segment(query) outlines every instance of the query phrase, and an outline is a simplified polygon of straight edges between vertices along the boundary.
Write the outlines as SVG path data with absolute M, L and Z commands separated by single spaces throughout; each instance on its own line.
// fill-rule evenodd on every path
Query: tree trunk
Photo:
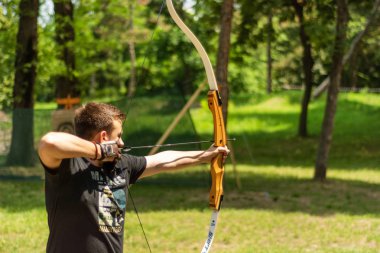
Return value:
M 359 49 L 355 51 L 350 59 L 350 61 L 348 71 L 348 76 L 349 80 L 348 81 L 348 86 L 354 90 L 355 92 L 357 87 L 358 73 L 358 66 L 359 68 L 358 60 L 361 46 L 359 44 L 358 48 Z
M 130 29 L 129 29 L 131 37 L 128 43 L 129 45 L 129 50 L 131 67 L 130 72 L 130 77 L 127 94 L 128 97 L 133 97 L 135 93 L 136 87 L 136 57 L 134 40 L 135 36 L 134 31 L 134 24 L 133 20 L 134 12 L 134 6 L 132 2 L 132 0 L 129 0 L 128 2 L 130 14 L 129 19 L 129 21 Z
M 326 179 L 328 157 L 333 135 L 333 131 L 334 121 L 337 105 L 339 87 L 341 80 L 341 76 L 343 68 L 343 64 L 344 46 L 346 37 L 348 18 L 348 13 L 347 0 L 337 0 L 337 15 L 336 32 L 331 73 L 330 78 L 331 82 L 329 86 L 326 105 L 319 146 L 316 160 L 314 176 L 314 180 L 323 181 Z
M 304 83 L 305 87 L 301 107 L 301 112 L 300 116 L 299 121 L 298 135 L 302 137 L 307 137 L 308 135 L 307 125 L 308 111 L 308 106 L 310 101 L 312 88 L 313 84 L 313 75 L 312 70 L 314 63 L 312 56 L 311 49 L 311 44 L 310 39 L 305 30 L 304 17 L 304 5 L 307 3 L 304 1 L 293 0 L 293 6 L 295 10 L 300 24 L 300 28 L 299 33 L 301 42 L 303 49 L 303 55 L 302 59 L 303 65 Z
M 37 41 L 38 37 L 37 30 L 37 23 L 39 4 L 39 0 L 21 0 L 19 6 L 20 17 L 17 38 L 16 56 L 15 65 L 15 78 L 13 92 L 14 101 L 13 102 L 12 129 L 12 138 L 10 151 L 7 158 L 7 165 L 14 165 L 31 166 L 34 162 L 34 131 L 33 112 L 34 102 L 33 95 L 36 76 L 37 56 Z
M 272 61 L 271 44 L 273 27 L 272 20 L 273 15 L 272 14 L 271 10 L 269 10 L 268 18 L 267 33 L 267 84 L 266 91 L 267 89 L 267 94 L 270 94 L 272 91 Z
M 359 48 L 360 44 L 365 37 L 370 33 L 371 27 L 379 27 L 375 25 L 380 12 L 380 0 L 376 0 L 374 4 L 373 8 L 370 14 L 367 19 L 367 22 L 363 30 L 357 34 L 352 42 L 348 51 L 345 55 L 343 59 L 343 64 L 344 66 L 355 53 Z M 314 91 L 313 94 L 313 98 L 318 98 L 326 89 L 329 85 L 330 83 L 330 79 L 331 78 L 327 77 L 322 82 Z
M 221 94 L 223 105 L 223 114 L 225 126 L 227 126 L 228 104 L 229 95 L 228 78 L 228 67 L 230 47 L 230 41 L 232 25 L 233 11 L 233 6 L 234 0 L 224 0 L 223 3 L 221 13 L 221 29 L 219 37 L 219 44 L 217 60 L 216 73 L 216 77 Z
M 65 72 L 59 74 L 56 78 L 56 94 L 57 98 L 65 98 L 69 96 L 76 97 L 80 95 L 77 86 L 77 80 L 75 74 L 75 58 L 74 47 L 75 33 L 73 25 L 73 17 L 74 7 L 71 0 L 54 0 L 55 21 L 56 25 L 56 34 L 55 39 L 58 45 L 59 57 L 58 57 L 64 64 L 65 68 Z

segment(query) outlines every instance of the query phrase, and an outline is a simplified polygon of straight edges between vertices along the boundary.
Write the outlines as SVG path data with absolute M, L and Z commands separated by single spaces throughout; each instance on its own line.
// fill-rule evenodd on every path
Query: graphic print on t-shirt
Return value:
M 98 189 L 98 216 L 99 230 L 102 232 L 110 233 L 108 232 L 118 233 L 122 231 L 124 213 L 126 204 L 126 198 L 124 190 L 119 187 L 125 185 L 125 179 L 117 175 L 112 181 L 108 176 L 103 176 L 97 171 L 91 171 L 92 179 L 97 181 Z

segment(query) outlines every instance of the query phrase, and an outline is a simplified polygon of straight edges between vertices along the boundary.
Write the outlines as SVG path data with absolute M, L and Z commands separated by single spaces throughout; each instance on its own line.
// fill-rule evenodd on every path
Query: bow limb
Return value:
M 202 45 L 198 39 L 182 20 L 177 13 L 173 5 L 172 0 L 166 0 L 166 4 L 169 12 L 171 16 L 174 21 L 190 40 L 195 47 L 199 54 L 202 60 L 205 69 L 210 90 L 218 90 L 218 88 L 217 84 L 212 65 L 207 53 Z
M 207 53 L 201 43 L 189 28 L 184 23 L 178 15 L 173 5 L 172 0 L 166 0 L 167 7 L 172 18 L 179 27 L 190 40 L 198 52 L 202 60 L 206 73 L 209 86 L 208 99 L 208 105 L 213 115 L 214 129 L 214 146 L 225 146 L 227 142 L 224 121 L 222 111 L 222 101 L 218 91 L 218 87 L 212 65 Z M 223 155 L 220 154 L 212 160 L 211 165 L 212 186 L 211 187 L 209 201 L 209 206 L 214 210 L 219 210 L 221 202 L 223 198 L 223 184 L 222 186 L 224 172 L 223 159 Z

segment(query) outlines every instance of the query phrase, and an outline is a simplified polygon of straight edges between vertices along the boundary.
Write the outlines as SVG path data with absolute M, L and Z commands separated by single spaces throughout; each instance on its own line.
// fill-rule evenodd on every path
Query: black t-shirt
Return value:
M 84 158 L 64 159 L 57 170 L 51 170 L 45 167 L 45 198 L 48 217 L 49 235 L 46 252 L 51 253 L 98 253 L 119 253 L 123 251 L 123 239 L 125 212 L 128 195 L 128 186 L 135 183 L 146 167 L 146 158 L 124 155 L 115 163 L 105 163 L 102 168 L 96 167 Z

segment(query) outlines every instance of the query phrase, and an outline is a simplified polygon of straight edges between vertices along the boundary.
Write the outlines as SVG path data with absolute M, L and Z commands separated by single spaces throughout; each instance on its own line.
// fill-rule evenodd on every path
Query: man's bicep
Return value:
M 166 153 L 165 156 L 162 152 L 157 154 L 149 156 L 145 156 L 146 162 L 146 167 L 140 178 L 154 175 L 163 172 L 167 172 L 172 170 L 175 166 L 173 162 L 173 161 L 166 159 Z
M 145 170 L 143 172 L 140 176 L 139 178 L 141 178 L 153 175 L 158 173 L 157 164 L 157 162 L 154 155 L 152 156 L 145 156 L 146 164 Z
M 147 169 L 155 167 L 156 162 L 155 160 L 155 156 L 153 155 L 154 156 L 150 155 L 152 156 L 145 156 L 146 162 L 146 169 Z

